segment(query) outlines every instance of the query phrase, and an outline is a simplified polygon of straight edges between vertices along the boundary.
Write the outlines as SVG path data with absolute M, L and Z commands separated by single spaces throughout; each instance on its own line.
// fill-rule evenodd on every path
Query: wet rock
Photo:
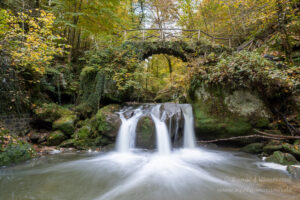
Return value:
M 288 153 L 284 153 L 280 151 L 275 151 L 271 156 L 267 157 L 265 161 L 270 162 L 271 162 L 284 165 L 293 165 L 298 164 L 298 162 L 294 156 Z
M 59 130 L 52 132 L 49 136 L 47 140 L 47 145 L 50 146 L 55 146 L 61 144 L 64 140 L 68 139 L 67 138 L 63 132 Z
M 262 143 L 253 143 L 248 145 L 247 145 L 240 150 L 247 153 L 250 153 L 255 154 L 263 152 L 263 150 L 264 144 Z
M 144 148 L 151 149 L 155 148 L 155 142 L 156 138 L 155 133 L 155 125 L 151 117 L 147 116 L 146 117 L 142 117 L 138 122 L 136 132 L 136 146 L 139 148 Z
M 68 140 L 64 140 L 59 146 L 60 147 L 67 148 L 74 147 L 75 139 L 66 139 Z
M 287 167 L 287 171 L 291 174 L 293 178 L 300 179 L 300 165 L 291 165 Z

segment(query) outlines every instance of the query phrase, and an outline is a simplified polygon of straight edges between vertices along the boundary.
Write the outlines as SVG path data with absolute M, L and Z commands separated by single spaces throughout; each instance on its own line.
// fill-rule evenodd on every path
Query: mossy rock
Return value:
M 263 147 L 263 152 L 268 153 L 266 154 L 271 154 L 276 151 L 282 150 L 283 146 L 282 148 L 282 142 L 277 140 L 271 140 L 268 144 Z
M 282 145 L 284 150 L 287 152 L 288 152 L 295 156 L 296 158 L 300 159 L 300 145 L 298 144 L 299 145 L 294 145 L 287 143 L 283 143 Z
M 264 117 L 266 118 L 258 118 L 252 121 L 252 123 L 253 127 L 258 128 L 268 128 L 270 122 L 268 118 Z
M 151 117 L 145 116 L 147 117 L 142 117 L 138 122 L 136 132 L 136 146 L 140 148 L 144 148 L 151 149 L 155 147 L 155 137 L 156 139 L 155 132 L 155 125 Z
M 41 120 L 46 122 L 50 122 L 51 123 L 63 116 L 66 115 L 70 115 L 75 114 L 70 110 L 68 109 L 53 103 L 47 104 L 45 103 L 35 109 L 33 111 L 37 120 Z
M 208 139 L 225 138 L 237 136 L 246 135 L 251 132 L 252 128 L 252 126 L 250 122 L 248 122 L 242 118 L 233 119 L 229 118 L 225 119 L 220 119 L 206 113 L 200 109 L 196 107 L 194 108 L 195 118 L 195 126 L 197 133 L 198 133 L 202 134 L 200 136 Z
M 102 135 L 101 134 L 111 137 L 116 137 L 117 134 L 120 126 L 121 125 L 121 121 L 118 114 L 116 112 L 120 110 L 120 106 L 115 104 L 111 104 L 111 105 L 106 106 L 98 110 L 97 114 L 90 120 L 90 124 L 92 128 L 92 130 L 98 133 L 98 135 Z
M 70 139 L 65 140 L 58 146 L 61 147 L 65 148 L 74 147 L 75 139 L 72 138 Z
M 84 118 L 85 119 L 89 117 L 90 117 L 93 112 L 93 107 L 86 103 L 83 103 L 79 104 L 79 105 L 75 107 L 75 111 L 77 112 L 80 117 L 80 118 Z
M 82 127 L 77 131 L 76 132 L 74 136 L 75 136 L 75 139 L 80 139 L 78 140 L 85 139 L 89 138 L 92 134 L 92 130 L 90 126 L 87 125 Z
M 250 153 L 255 154 L 263 152 L 263 150 L 264 144 L 262 143 L 253 143 L 248 145 L 247 145 L 242 148 L 241 151 L 248 153 Z
M 271 162 L 284 165 L 291 165 L 298 164 L 298 162 L 294 156 L 288 153 L 284 153 L 280 151 L 275 151 L 272 155 L 266 158 L 267 163 L 268 162 Z
M 36 154 L 33 148 L 29 144 L 25 143 L 19 143 L 15 144 L 10 144 L 5 148 L 1 151 L 0 156 L 0 166 L 6 165 L 10 165 L 16 163 L 17 163 L 28 160 L 34 157 Z
M 49 136 L 47 140 L 47 145 L 50 146 L 55 146 L 61 144 L 64 140 L 68 139 L 67 138 L 63 132 L 59 130 L 52 132 Z
M 76 116 L 74 115 L 66 115 L 53 122 L 52 126 L 54 130 L 59 130 L 66 134 L 67 135 L 72 135 L 74 133 L 75 125 Z

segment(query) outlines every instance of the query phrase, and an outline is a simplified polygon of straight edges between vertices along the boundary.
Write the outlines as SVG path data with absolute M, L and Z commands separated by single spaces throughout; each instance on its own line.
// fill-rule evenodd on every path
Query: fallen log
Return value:
M 260 131 L 256 129 L 254 129 L 254 131 L 262 135 L 265 135 L 266 136 L 279 138 L 286 139 L 299 140 L 300 138 L 300 136 L 293 136 L 279 135 L 271 134 L 261 131 Z
M 277 138 L 269 136 L 259 135 L 255 134 L 253 135 L 241 136 L 226 138 L 212 140 L 208 140 L 196 141 L 199 143 L 212 143 L 225 141 L 238 140 L 242 139 L 257 138 L 272 139 L 284 140 L 284 138 Z

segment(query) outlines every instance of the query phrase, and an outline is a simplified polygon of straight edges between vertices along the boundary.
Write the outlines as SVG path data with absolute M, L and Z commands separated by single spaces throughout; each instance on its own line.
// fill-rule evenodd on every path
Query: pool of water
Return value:
M 157 153 L 138 150 L 128 153 L 118 153 L 114 152 L 102 153 L 68 153 L 44 156 L 15 166 L 0 169 L 0 200 L 6 200 L 217 200 L 264 200 L 268 199 L 281 200 L 300 200 L 300 181 L 292 178 L 286 171 L 284 166 L 267 163 L 252 155 L 231 151 L 210 149 L 201 147 L 194 149 L 182 149 L 174 150 L 168 155 L 161 155 Z

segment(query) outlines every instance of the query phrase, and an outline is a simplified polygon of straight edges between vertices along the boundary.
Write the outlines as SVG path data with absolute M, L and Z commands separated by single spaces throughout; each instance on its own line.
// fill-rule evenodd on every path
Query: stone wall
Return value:
M 30 125 L 29 124 L 32 119 L 30 115 L 28 114 L 22 114 L 20 115 L 0 115 L 0 127 L 3 128 L 10 130 L 10 132 L 15 134 L 22 135 L 26 134 L 30 129 Z

